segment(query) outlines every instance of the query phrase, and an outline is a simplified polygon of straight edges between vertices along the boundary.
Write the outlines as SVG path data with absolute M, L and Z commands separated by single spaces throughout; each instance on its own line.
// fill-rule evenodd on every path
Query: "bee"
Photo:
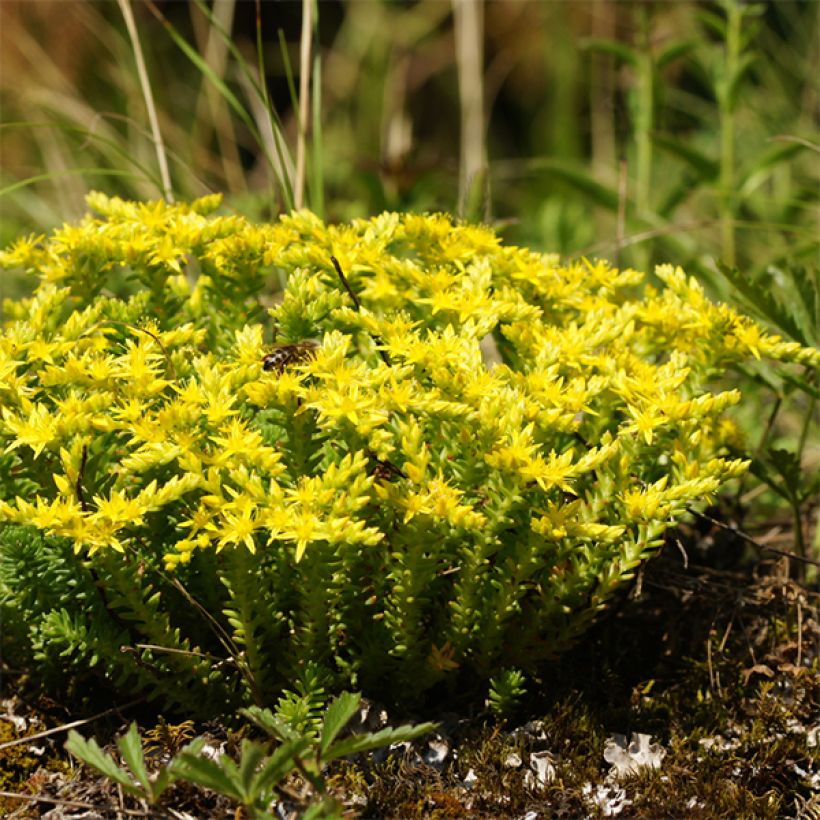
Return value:
M 366 453 L 370 461 L 368 471 L 370 475 L 380 482 L 393 482 L 401 478 L 407 478 L 406 474 L 399 468 L 390 461 L 379 459 L 373 451 L 367 449 Z
M 288 366 L 305 362 L 314 357 L 316 350 L 319 346 L 317 342 L 308 340 L 291 344 L 286 344 L 278 346 L 263 358 L 263 370 L 268 371 L 273 371 L 280 376 Z

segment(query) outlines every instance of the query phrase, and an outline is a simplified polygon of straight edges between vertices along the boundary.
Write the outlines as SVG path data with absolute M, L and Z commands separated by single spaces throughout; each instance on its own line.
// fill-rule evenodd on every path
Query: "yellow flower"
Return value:
M 738 320 L 733 330 L 733 336 L 743 348 L 749 350 L 758 361 L 761 357 L 761 349 L 767 340 L 760 327 L 750 321 L 746 321 Z
M 358 384 L 350 384 L 339 389 L 335 387 L 311 388 L 308 392 L 306 406 L 319 412 L 320 417 L 333 421 L 346 418 L 360 433 L 367 434 L 375 427 L 387 422 L 388 413 L 377 404 L 374 396 Z
M 50 413 L 45 405 L 35 405 L 26 418 L 17 417 L 9 408 L 3 408 L 3 421 L 7 430 L 13 434 L 14 438 L 6 448 L 6 453 L 22 446 L 28 446 L 33 449 L 35 457 L 39 456 L 45 448 L 57 440 L 57 432 L 59 424 L 59 416 Z
M 540 533 L 551 539 L 559 540 L 568 536 L 582 502 L 578 500 L 567 504 L 550 503 L 542 516 L 537 518 L 533 518 L 532 525 L 533 531 Z
M 231 416 L 236 415 L 239 411 L 233 406 L 236 402 L 236 395 L 226 386 L 220 386 L 217 390 L 207 393 L 206 398 L 207 404 L 205 409 L 206 417 L 209 423 L 214 426 L 218 425 L 223 421 Z
M 309 543 L 314 540 L 319 540 L 322 536 L 322 525 L 313 513 L 303 511 L 294 517 L 288 526 L 282 531 L 282 537 L 296 542 L 295 561 L 300 562 Z
M 127 497 L 123 491 L 115 490 L 106 498 L 94 496 L 95 511 L 90 517 L 91 522 L 95 524 L 103 521 L 109 523 L 118 529 L 127 525 L 140 525 L 143 521 L 144 509 L 138 500 Z
M 408 522 L 417 515 L 422 514 L 428 514 L 432 512 L 430 501 L 429 494 L 425 493 L 411 493 L 402 498 L 398 499 L 399 505 L 405 510 L 404 523 Z
M 545 492 L 556 486 L 566 492 L 574 491 L 569 481 L 575 476 L 575 470 L 572 463 L 574 451 L 570 450 L 560 455 L 553 451 L 551 452 L 548 461 L 538 456 L 520 470 L 520 474 L 529 480 L 535 480 Z
M 668 423 L 669 420 L 666 415 L 660 412 L 656 406 L 647 406 L 642 409 L 629 405 L 627 409 L 629 413 L 633 418 L 632 422 L 625 426 L 624 430 L 627 432 L 635 432 L 643 437 L 647 445 L 651 445 L 653 440 L 654 430 Z
M 216 446 L 216 450 L 211 462 L 216 466 L 229 464 L 235 460 L 237 456 L 244 456 L 249 455 L 264 445 L 261 434 L 253 430 L 249 430 L 244 422 L 238 419 L 232 419 L 227 425 L 223 425 L 220 429 L 223 435 L 213 436 L 212 440 Z
M 250 498 L 246 496 L 238 496 L 235 501 L 223 508 L 221 521 L 213 526 L 214 534 L 219 537 L 218 550 L 222 549 L 229 544 L 243 544 L 253 554 L 256 550 L 254 539 L 254 533 L 259 524 L 255 516 L 255 506 Z
M 507 435 L 507 444 L 495 447 L 492 451 L 486 454 L 484 458 L 489 465 L 503 470 L 518 471 L 533 464 L 533 456 L 539 449 L 532 439 L 535 424 L 530 424 L 519 430 L 514 430 Z

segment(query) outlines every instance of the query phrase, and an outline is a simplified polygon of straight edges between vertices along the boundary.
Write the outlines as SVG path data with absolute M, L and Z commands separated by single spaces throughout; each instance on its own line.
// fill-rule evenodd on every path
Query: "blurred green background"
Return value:
M 787 261 L 816 264 L 820 250 L 820 144 L 820 5 L 815 2 L 727 3 L 498 0 L 481 4 L 472 0 L 266 2 L 132 2 L 132 6 L 177 199 L 225 191 L 228 206 L 256 218 L 270 218 L 290 205 L 281 180 L 294 184 L 300 76 L 311 72 L 306 138 L 306 204 L 333 221 L 390 209 L 444 210 L 495 223 L 507 240 L 570 255 L 589 254 L 647 268 L 660 259 L 678 261 L 711 280 L 716 258 L 754 274 Z M 162 196 L 158 166 L 133 50 L 119 2 L 3 0 L 0 75 L 2 186 L 0 241 L 49 228 L 84 212 L 83 194 L 92 187 L 139 199 Z M 308 5 L 310 57 L 303 72 L 299 45 Z M 266 92 L 276 116 L 266 113 Z

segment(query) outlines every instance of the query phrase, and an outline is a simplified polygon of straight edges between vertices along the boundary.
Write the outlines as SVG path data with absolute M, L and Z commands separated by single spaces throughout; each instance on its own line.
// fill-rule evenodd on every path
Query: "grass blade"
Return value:
M 265 78 L 261 33 L 261 7 L 257 4 L 257 54 L 259 66 L 259 75 L 255 76 L 243 55 L 232 40 L 231 35 L 216 17 L 204 0 L 194 0 L 197 6 L 206 17 L 214 30 L 218 32 L 230 54 L 236 62 L 240 72 L 240 78 L 252 105 L 256 101 L 263 114 L 255 117 L 245 109 L 234 95 L 236 102 L 244 112 L 244 116 L 237 111 L 243 122 L 249 127 L 278 183 L 287 209 L 293 209 L 293 186 L 288 171 L 291 160 L 286 148 L 282 124 L 271 103 Z M 266 139 L 258 123 L 265 121 L 271 132 L 270 141 Z M 234 107 L 226 97 L 232 108 Z
M 127 177 L 139 179 L 139 175 L 134 173 L 115 169 L 97 168 L 73 168 L 36 175 L 11 183 L 0 189 L 0 198 L 19 189 L 42 181 L 51 180 L 57 177 L 64 176 L 74 176 L 93 175 Z
M 129 0 L 117 0 L 124 19 L 133 50 L 139 80 L 145 102 L 154 143 L 161 178 L 162 178 L 164 197 L 168 202 L 173 202 L 173 195 L 165 148 L 159 125 L 155 103 L 145 64 L 141 46 Z
M 321 91 L 322 87 L 321 66 L 321 54 L 318 39 L 318 19 L 314 31 L 316 39 L 314 46 L 314 61 L 312 73 L 312 107 L 313 111 L 312 132 L 312 157 L 311 168 L 312 183 L 310 187 L 311 199 L 311 208 L 320 218 L 324 218 L 324 174 L 323 155 L 322 118 L 321 114 L 322 104 Z
M 285 173 L 287 163 L 283 151 L 284 142 L 282 125 L 274 109 L 269 95 L 262 37 L 261 6 L 261 0 L 256 0 L 256 30 L 257 68 L 263 104 L 272 138 L 272 144 L 282 171 L 279 177 L 286 210 L 293 210 L 293 189 L 290 176 Z
M 302 24 L 300 46 L 300 69 L 298 134 L 297 141 L 294 204 L 297 209 L 303 207 L 305 185 L 307 126 L 310 108 L 310 83 L 311 53 L 313 22 L 313 0 L 302 0 Z

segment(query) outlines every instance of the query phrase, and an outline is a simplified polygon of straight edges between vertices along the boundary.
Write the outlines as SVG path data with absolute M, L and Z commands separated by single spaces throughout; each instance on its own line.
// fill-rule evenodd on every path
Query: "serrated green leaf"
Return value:
M 237 779 L 235 765 L 232 771 L 226 771 L 224 764 L 226 756 L 220 757 L 219 762 L 202 757 L 199 753 L 186 749 L 179 753 L 169 765 L 169 771 L 176 779 L 184 779 L 202 787 L 210 789 L 243 803 L 243 794 Z
M 400 743 L 415 739 L 436 730 L 440 724 L 430 722 L 416 725 L 407 725 L 395 728 L 389 727 L 376 732 L 348 737 L 332 745 L 323 755 L 322 760 L 326 762 L 352 754 L 368 751 L 390 745 L 394 743 Z
M 253 793 L 254 783 L 259 765 L 266 755 L 266 748 L 260 744 L 244 739 L 241 745 L 240 757 L 238 767 L 238 775 L 242 790 L 245 795 L 251 797 L 256 797 Z
M 820 482 L 820 477 L 815 474 L 809 477 L 803 469 L 799 459 L 796 454 L 781 448 L 772 448 L 765 451 L 760 457 L 753 460 L 749 470 L 773 491 L 782 497 L 792 506 L 798 506 L 815 493 Z
M 260 794 L 263 791 L 270 793 L 278 783 L 282 781 L 295 767 L 295 760 L 303 755 L 310 747 L 310 740 L 306 738 L 300 738 L 296 740 L 286 742 L 279 746 L 265 762 L 257 774 L 254 786 Z
M 132 721 L 127 732 L 116 741 L 124 762 L 128 765 L 137 781 L 141 784 L 147 794 L 152 794 L 152 784 L 145 763 L 140 736 L 136 724 Z
M 346 816 L 341 809 L 332 799 L 326 799 L 309 806 L 301 816 L 301 820 L 341 820 Z
M 792 499 L 799 499 L 805 490 L 805 475 L 798 457 L 795 453 L 781 448 L 773 448 L 766 451 L 764 457 L 766 462 L 782 480 L 784 486 Z
M 794 320 L 812 346 L 817 346 L 820 341 L 820 269 L 816 268 L 812 270 L 799 266 L 791 266 L 783 270 L 772 269 L 790 282 L 792 294 L 798 298 L 789 300 Z
M 775 301 L 770 288 L 764 288 L 759 281 L 755 281 L 743 275 L 736 269 L 719 262 L 717 266 L 719 271 L 753 310 L 773 324 L 777 329 L 805 346 L 810 346 L 811 342 L 803 334 L 791 314 L 789 309 Z
M 270 709 L 263 709 L 258 706 L 251 706 L 246 709 L 240 709 L 239 713 L 249 718 L 261 729 L 277 740 L 287 741 L 288 740 L 297 740 L 300 734 L 273 714 Z
M 198 737 L 184 746 L 177 754 L 182 754 L 199 755 L 202 749 L 206 746 L 207 740 L 203 737 Z
M 361 701 L 360 693 L 342 692 L 328 707 L 325 714 L 319 739 L 319 753 L 322 758 L 339 733 L 355 714 Z
M 137 796 L 143 796 L 143 791 L 124 770 L 119 767 L 110 755 L 104 752 L 93 738 L 87 741 L 76 731 L 70 730 L 65 746 L 66 750 L 84 763 L 120 785 L 130 794 Z
M 286 723 L 275 716 L 270 709 L 257 707 L 256 706 L 240 710 L 240 714 L 245 715 L 271 736 L 276 739 L 282 741 L 295 741 L 301 739 L 301 735 Z

